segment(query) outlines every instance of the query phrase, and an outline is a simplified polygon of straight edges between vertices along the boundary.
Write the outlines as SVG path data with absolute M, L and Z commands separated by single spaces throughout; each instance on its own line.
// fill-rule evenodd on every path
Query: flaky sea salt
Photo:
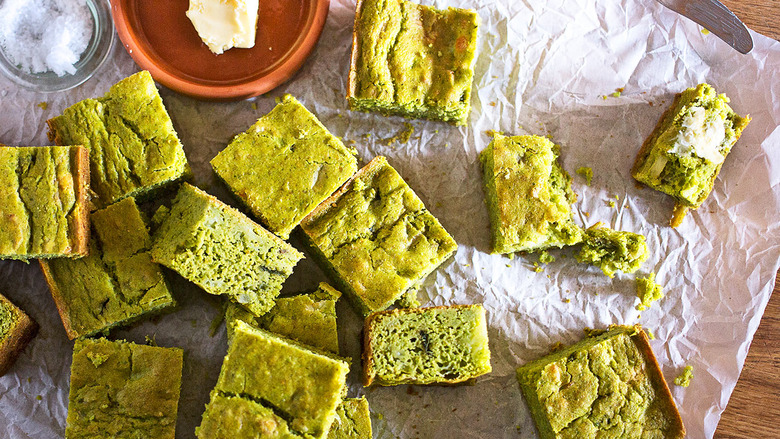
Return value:
M 9 62 L 30 73 L 41 73 L 50 71 L 59 76 L 76 73 L 76 64 L 87 47 L 92 36 L 94 27 L 92 16 L 84 0 L 5 0 L 0 6 L 0 43 L 3 53 Z

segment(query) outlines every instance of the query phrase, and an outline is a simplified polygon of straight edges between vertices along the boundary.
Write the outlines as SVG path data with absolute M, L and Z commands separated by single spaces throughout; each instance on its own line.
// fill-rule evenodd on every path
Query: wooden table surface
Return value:
M 773 293 L 749 351 L 742 373 L 715 433 L 715 438 L 780 438 L 780 368 L 780 271 L 777 276 Z M 720 0 L 727 6 L 751 29 L 780 41 L 780 0 Z

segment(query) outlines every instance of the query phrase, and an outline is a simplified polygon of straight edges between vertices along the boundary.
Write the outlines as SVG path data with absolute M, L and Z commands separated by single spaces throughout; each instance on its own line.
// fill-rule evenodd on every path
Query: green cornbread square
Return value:
M 260 403 L 288 422 L 289 428 L 295 433 L 308 438 L 325 438 L 335 417 L 337 408 L 341 402 L 349 365 L 344 361 L 317 353 L 263 330 L 254 328 L 239 320 L 235 326 L 216 386 L 212 392 L 212 401 L 219 397 L 236 397 Z M 216 418 L 226 415 L 222 412 L 208 411 L 204 414 L 204 421 L 229 423 Z
M 491 372 L 490 356 L 485 311 L 481 304 L 473 305 L 460 305 L 407 309 L 398 309 L 374 313 L 366 319 L 364 329 L 363 366 L 363 381 L 365 386 L 376 384 L 386 386 L 409 384 L 461 383 Z
M 649 257 L 649 253 L 644 235 L 629 232 L 614 230 L 597 223 L 586 230 L 583 238 L 582 247 L 575 257 L 578 262 L 591 264 L 599 267 L 610 278 L 614 277 L 617 270 L 626 273 L 632 273 L 639 269 L 641 265 Z
M 80 339 L 75 342 L 71 371 L 69 400 L 65 434 L 65 439 L 104 438 L 129 439 L 174 439 L 182 375 L 183 351 L 178 348 L 169 348 L 141 345 L 123 341 L 112 341 L 102 339 Z
M 89 185 L 90 177 L 88 151 L 82 146 L 14 147 L 0 145 L 0 259 L 18 259 L 68 257 L 73 258 L 86 255 L 89 235 Z
M 175 307 L 175 301 L 170 292 L 160 266 L 152 262 L 150 253 L 151 239 L 143 216 L 133 198 L 127 198 L 104 209 L 91 213 L 92 231 L 89 255 L 79 259 L 63 259 L 41 260 L 40 264 L 68 336 L 71 339 L 105 333 L 115 327 L 129 324 L 142 318 Z
M 308 294 L 301 294 L 289 297 L 278 298 L 274 307 L 264 315 L 258 318 L 238 305 L 228 304 L 225 315 L 229 339 L 232 338 L 232 329 L 236 321 L 240 320 L 256 328 L 262 328 L 279 335 L 296 340 L 301 343 L 335 354 L 339 353 L 337 325 L 336 302 L 342 294 L 326 283 L 320 283 L 317 290 Z
M 364 396 L 360 398 L 345 398 L 337 410 L 337 415 L 328 435 L 328 439 L 369 439 L 373 437 L 368 402 Z
M 347 96 L 350 109 L 364 112 L 377 111 L 383 114 L 445 121 L 464 126 L 468 119 L 479 18 L 475 11 L 455 8 L 441 10 L 403 0 L 360 0 L 357 4 Z
M 457 244 L 397 172 L 389 165 L 384 157 L 380 156 L 372 160 L 338 191 L 314 210 L 301 224 L 304 236 L 314 255 L 330 275 L 338 287 L 364 315 L 387 308 L 400 300 L 408 307 L 409 298 L 427 276 L 456 250 Z
M 253 439 L 257 438 L 272 439 L 291 439 L 304 437 L 292 432 L 287 421 L 275 414 L 273 410 L 265 406 L 260 402 L 236 396 L 225 396 L 218 393 L 213 395 L 205 410 L 200 426 L 196 428 L 196 436 L 200 439 Z
M 256 316 L 260 316 L 272 308 L 284 282 L 292 273 L 293 268 L 304 255 L 238 211 L 190 184 L 183 183 L 168 213 L 155 233 L 151 252 L 153 260 L 173 270 L 211 294 L 228 296 L 231 300 L 242 305 Z
M 38 324 L 23 311 L 0 293 L 0 376 L 2 376 L 9 370 L 23 350 L 30 341 L 36 334 L 38 330 Z
M 716 92 L 709 84 L 702 83 L 677 95 L 673 103 L 664 113 L 638 153 L 632 172 L 634 178 L 652 188 L 672 196 L 676 202 L 675 211 L 671 222 L 673 226 L 679 225 L 688 208 L 698 208 L 711 192 L 716 178 L 726 157 L 750 120 L 750 116 L 742 117 L 735 113 L 728 104 L 730 98 Z
M 347 147 L 327 130 L 314 115 L 290 95 L 285 95 L 273 110 L 261 118 L 245 132 L 238 135 L 210 162 L 214 171 L 257 219 L 271 231 L 284 239 L 288 238 L 292 230 L 319 204 L 334 192 L 357 171 L 356 150 Z
M 588 438 L 656 438 L 660 439 L 683 438 L 686 431 L 646 336 L 639 326 L 613 326 L 607 331 L 600 331 L 575 344 L 531 362 L 517 369 L 517 378 L 539 431 L 541 439 Z
M 568 174 L 559 164 L 559 147 L 543 136 L 505 136 L 496 134 L 490 144 L 480 154 L 486 200 L 491 223 L 493 252 L 504 254 L 524 251 L 530 252 L 576 244 L 582 240 L 582 230 L 574 223 L 571 203 L 576 202 L 576 195 L 571 189 L 571 180 Z
M 125 197 L 148 197 L 164 186 L 177 182 L 191 174 L 184 151 L 149 71 L 142 71 L 115 83 L 103 98 L 83 100 L 64 110 L 63 114 L 47 121 L 49 128 L 49 139 L 59 145 L 84 145 L 89 149 L 92 180 L 91 187 L 97 196 L 94 201 L 97 207 L 107 206 Z

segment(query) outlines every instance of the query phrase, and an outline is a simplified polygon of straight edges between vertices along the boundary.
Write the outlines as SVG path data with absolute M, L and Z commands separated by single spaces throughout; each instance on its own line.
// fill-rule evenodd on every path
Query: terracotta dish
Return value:
M 268 92 L 289 79 L 298 71 L 318 41 L 327 16 L 330 0 L 265 0 L 260 2 L 255 46 L 250 49 L 233 48 L 220 55 L 213 54 L 201 40 L 185 13 L 189 5 L 189 0 L 150 1 L 146 0 L 112 0 L 112 15 L 119 36 L 126 50 L 140 67 L 150 71 L 155 80 L 171 89 L 194 97 L 212 100 L 240 100 Z

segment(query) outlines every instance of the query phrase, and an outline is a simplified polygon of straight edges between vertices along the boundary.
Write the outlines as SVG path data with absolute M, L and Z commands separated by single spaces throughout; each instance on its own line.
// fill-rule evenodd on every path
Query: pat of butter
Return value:
M 202 40 L 214 54 L 220 54 L 233 47 L 244 48 L 250 48 L 254 46 L 258 13 L 259 0 L 190 0 L 189 9 L 186 13 Z

